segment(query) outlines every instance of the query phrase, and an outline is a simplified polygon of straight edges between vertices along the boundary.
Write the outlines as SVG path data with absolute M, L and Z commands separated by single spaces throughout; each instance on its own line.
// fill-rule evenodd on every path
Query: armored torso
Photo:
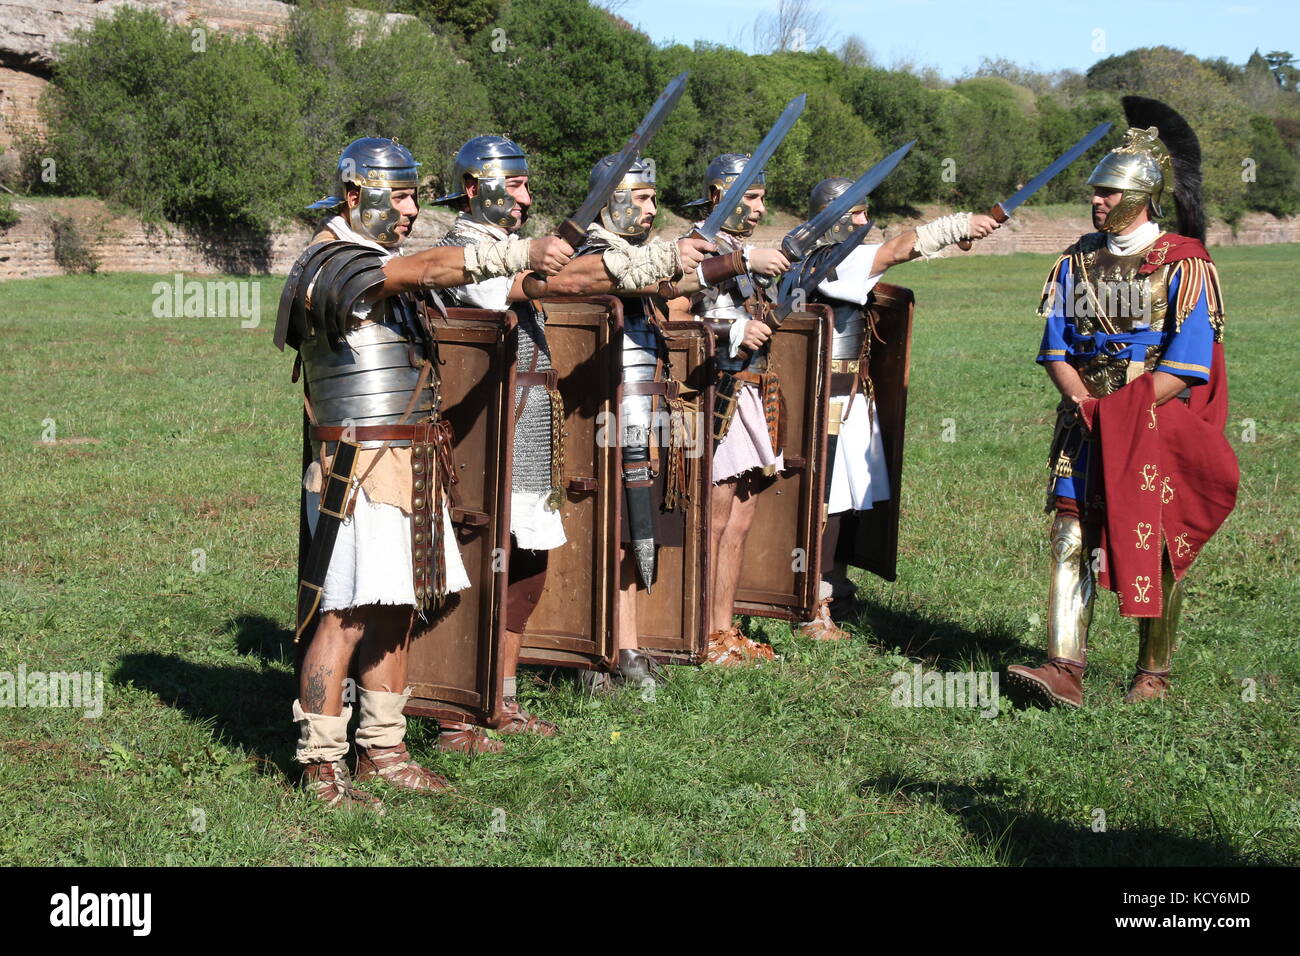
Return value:
M 739 320 L 753 318 L 745 308 L 745 302 L 758 292 L 752 276 L 746 272 L 716 286 L 704 288 L 691 296 L 691 312 L 705 322 L 719 339 L 719 346 L 715 358 L 717 368 L 726 372 L 738 372 L 746 367 L 742 359 L 732 357 L 725 341 L 733 325 Z M 743 245 L 739 238 L 720 231 L 714 241 L 720 253 L 725 254 L 741 249 Z M 765 367 L 766 347 L 748 365 L 752 369 Z
M 1104 232 L 1085 235 L 1068 253 L 1070 275 L 1065 287 L 1064 315 L 1074 324 L 1069 361 L 1076 367 L 1093 396 L 1109 395 L 1143 372 L 1155 370 L 1167 346 L 1166 322 L 1169 317 L 1169 293 L 1170 265 L 1159 266 L 1150 275 L 1138 275 L 1145 260 L 1146 249 L 1129 256 L 1119 256 L 1108 250 Z
M 512 491 L 545 495 L 551 488 L 551 452 L 552 446 L 551 407 L 545 390 L 538 385 L 526 389 L 532 392 L 515 423 Z M 545 372 L 552 367 L 545 337 L 545 314 L 530 302 L 509 302 L 508 295 L 513 276 L 488 282 L 499 283 L 500 295 L 488 301 L 472 292 L 476 287 L 465 286 L 448 289 L 444 294 L 452 304 L 463 307 L 508 310 L 514 313 L 517 320 L 518 338 L 516 367 L 518 372 Z M 462 216 L 455 221 L 451 229 L 438 244 L 442 246 L 467 246 L 504 237 L 504 233 Z M 515 409 L 524 399 L 525 387 L 515 389 Z

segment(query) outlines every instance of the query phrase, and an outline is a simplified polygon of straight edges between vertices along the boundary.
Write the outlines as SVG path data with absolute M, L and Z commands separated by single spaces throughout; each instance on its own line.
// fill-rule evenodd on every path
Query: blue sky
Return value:
M 1066 68 L 1083 71 L 1100 59 L 1138 47 L 1165 44 L 1208 59 L 1222 55 L 1240 64 L 1258 47 L 1264 53 L 1280 48 L 1300 56 L 1300 3 L 1286 0 L 1215 2 L 1208 0 L 1102 0 L 1035 3 L 1021 0 L 811 0 L 822 12 L 829 35 L 824 45 L 835 50 L 848 35 L 860 35 L 878 64 L 889 67 L 902 59 L 937 68 L 944 77 L 955 78 L 976 68 L 982 56 L 1004 57 L 1024 66 L 1049 71 Z M 777 0 L 627 0 L 616 12 L 659 43 L 710 40 L 752 51 L 751 26 L 757 14 L 776 10 Z

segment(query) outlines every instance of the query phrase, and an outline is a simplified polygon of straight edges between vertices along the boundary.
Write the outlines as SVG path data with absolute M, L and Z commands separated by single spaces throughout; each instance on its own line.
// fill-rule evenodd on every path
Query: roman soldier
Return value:
M 585 670 L 579 673 L 591 691 L 610 690 L 617 682 L 638 684 L 663 678 L 655 660 L 640 649 L 637 621 L 637 588 L 653 589 L 660 548 L 683 548 L 693 468 L 700 467 L 694 444 L 704 437 L 697 432 L 691 442 L 687 431 L 699 428 L 680 398 L 688 388 L 680 371 L 673 368 L 664 326 L 668 313 L 667 300 L 698 290 L 702 281 L 724 282 L 745 268 L 740 257 L 712 257 L 707 260 L 707 279 L 691 272 L 651 290 L 621 291 L 623 326 L 622 358 L 624 391 L 617 430 L 622 454 L 626 508 L 622 529 L 619 600 L 615 633 L 618 660 L 612 673 Z M 652 159 L 638 157 L 588 230 L 588 241 L 577 250 L 577 256 L 614 253 L 625 255 L 648 242 L 657 211 L 656 167 Z M 616 159 L 609 155 L 595 164 L 589 177 L 592 184 Z M 658 470 L 651 465 L 651 440 L 658 439 Z M 666 601 L 681 600 L 681 593 L 664 597 Z
M 560 510 L 562 456 L 556 453 L 562 435 L 552 424 L 563 417 L 563 405 L 550 360 L 545 331 L 545 313 L 530 300 L 655 288 L 660 279 L 673 279 L 694 268 L 711 245 L 697 241 L 673 243 L 654 240 L 637 247 L 607 249 L 602 255 L 577 258 L 566 271 L 544 278 L 518 275 L 462 285 L 447 292 L 451 302 L 464 307 L 513 311 L 518 319 L 517 386 L 511 510 L 511 544 L 507 561 L 506 640 L 503 665 L 505 709 L 510 718 L 498 731 L 553 736 L 558 730 L 555 724 L 525 712 L 518 704 L 516 669 L 525 629 L 545 587 L 549 552 L 567 543 Z M 453 176 L 460 189 L 434 201 L 457 207 L 460 213 L 441 244 L 469 248 L 484 242 L 512 242 L 526 221 L 532 203 L 527 159 L 522 147 L 503 136 L 493 135 L 472 138 L 457 153 Z M 485 737 L 480 728 L 468 725 L 444 729 L 439 742 L 444 749 L 477 752 L 500 750 L 500 744 Z
M 784 467 L 778 440 L 781 400 L 779 381 L 768 371 L 766 345 L 773 331 L 761 318 L 774 306 L 763 282 L 790 269 L 790 262 L 781 251 L 745 244 L 765 211 L 765 176 L 760 173 L 724 222 L 716 240 L 720 256 L 740 257 L 745 271 L 721 281 L 709 281 L 704 274 L 708 260 L 700 268 L 702 289 L 689 297 L 689 313 L 708 324 L 718 340 L 716 363 L 719 376 L 734 379 L 734 402 L 731 415 L 715 422 L 710 510 L 709 662 L 725 666 L 738 666 L 775 658 L 771 645 L 756 643 L 733 626 L 733 612 L 747 540 L 757 506 L 756 496 L 772 485 L 774 475 Z M 688 204 L 687 209 L 712 210 L 748 163 L 748 155 L 729 153 L 713 158 L 705 173 L 705 196 Z
M 1010 685 L 1042 705 L 1082 706 L 1088 632 L 1096 583 L 1118 593 L 1121 615 L 1138 618 L 1138 666 L 1124 701 L 1133 702 L 1167 696 L 1186 569 L 1234 506 L 1238 479 L 1237 459 L 1223 433 L 1227 412 L 1227 384 L 1222 344 L 1224 312 L 1217 272 L 1204 246 L 1205 226 L 1200 197 L 1200 147 L 1183 118 L 1160 102 L 1138 97 L 1123 98 L 1129 126 L 1122 145 L 1105 156 L 1089 178 L 1094 232 L 1083 236 L 1056 261 L 1047 278 L 1039 310 L 1046 325 L 1037 359 L 1062 395 L 1050 457 L 1051 569 L 1047 620 L 1048 662 L 1040 667 L 1010 666 Z M 1166 231 L 1157 222 L 1175 211 L 1179 231 Z
M 869 366 L 874 332 L 868 311 L 873 289 L 890 267 L 919 258 L 933 259 L 946 247 L 961 240 L 983 238 L 1000 225 L 990 215 L 955 212 L 907 230 L 882 243 L 862 243 L 835 267 L 835 275 L 821 283 L 809 301 L 831 305 L 834 315 L 831 370 L 830 431 L 836 437 L 828 481 L 826 517 L 822 539 L 820 598 L 814 618 L 800 626 L 801 634 L 817 640 L 840 639 L 849 636 L 834 621 L 831 610 L 851 606 L 856 587 L 847 575 L 847 563 L 836 558 L 852 548 L 859 514 L 891 498 L 889 471 Z M 866 201 L 856 206 L 819 239 L 817 248 L 795 267 L 800 270 L 815 269 L 821 257 L 868 221 Z M 848 178 L 827 178 L 813 187 L 810 196 L 810 220 L 853 185 Z
M 393 140 L 366 136 L 350 144 L 339 157 L 335 194 L 311 206 L 329 214 L 290 273 L 280 303 L 274 342 L 296 349 L 294 379 L 303 374 L 305 422 L 300 576 L 296 638 L 306 644 L 299 666 L 299 695 L 292 708 L 300 732 L 295 759 L 304 767 L 304 786 L 327 806 L 357 806 L 382 811 L 381 801 L 354 786 L 345 763 L 350 708 L 343 699 L 344 680 L 355 662 L 358 679 L 357 780 L 380 779 L 393 786 L 428 794 L 448 787 L 446 778 L 415 763 L 405 745 L 406 668 L 413 618 L 434 609 L 446 596 L 469 585 L 451 529 L 446 501 L 448 436 L 439 416 L 435 345 L 421 307 L 435 289 L 512 274 L 530 268 L 552 273 L 568 261 L 571 251 L 561 239 L 519 243 L 491 242 L 471 250 L 437 248 L 409 257 L 399 253 L 418 216 L 418 165 L 406 148 Z

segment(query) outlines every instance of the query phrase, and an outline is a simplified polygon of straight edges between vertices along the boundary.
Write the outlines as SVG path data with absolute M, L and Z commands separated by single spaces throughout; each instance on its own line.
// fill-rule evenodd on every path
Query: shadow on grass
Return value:
M 957 785 L 898 775 L 889 775 L 859 783 L 860 794 L 878 793 L 901 802 L 915 804 L 930 800 L 961 821 L 973 841 L 986 849 L 1005 865 L 1029 866 L 1239 866 L 1270 863 L 1266 860 L 1246 858 L 1225 842 L 1199 840 L 1163 827 L 1142 826 L 1094 832 L 1088 826 L 1064 822 L 1035 812 L 1016 809 L 996 778 L 980 781 L 977 786 Z
M 1001 626 L 972 630 L 957 622 L 900 610 L 872 602 L 861 597 L 856 621 L 860 630 L 870 634 L 869 643 L 887 655 L 896 646 L 908 657 L 917 658 L 939 670 L 960 670 L 982 660 L 991 665 L 991 669 L 1001 670 L 1010 664 L 1042 660 L 1043 648 L 1025 643 L 1017 632 L 1006 626 Z
M 290 771 L 297 733 L 291 717 L 291 703 L 297 694 L 292 675 L 264 666 L 260 670 L 196 663 L 174 655 L 150 653 L 125 654 L 111 677 L 113 683 L 131 682 L 137 687 L 148 690 L 192 720 L 212 727 L 214 735 L 272 761 L 284 771 Z

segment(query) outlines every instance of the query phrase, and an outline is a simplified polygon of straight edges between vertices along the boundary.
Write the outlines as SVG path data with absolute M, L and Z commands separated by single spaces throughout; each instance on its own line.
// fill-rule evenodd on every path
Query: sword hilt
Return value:
M 572 218 L 565 218 L 556 229 L 556 235 L 566 241 L 576 250 L 586 241 L 587 231 Z
M 1006 222 L 1010 217 L 999 202 L 989 210 L 988 215 L 1000 224 Z M 961 250 L 968 251 L 973 247 L 973 241 L 967 238 L 959 241 L 957 244 Z

